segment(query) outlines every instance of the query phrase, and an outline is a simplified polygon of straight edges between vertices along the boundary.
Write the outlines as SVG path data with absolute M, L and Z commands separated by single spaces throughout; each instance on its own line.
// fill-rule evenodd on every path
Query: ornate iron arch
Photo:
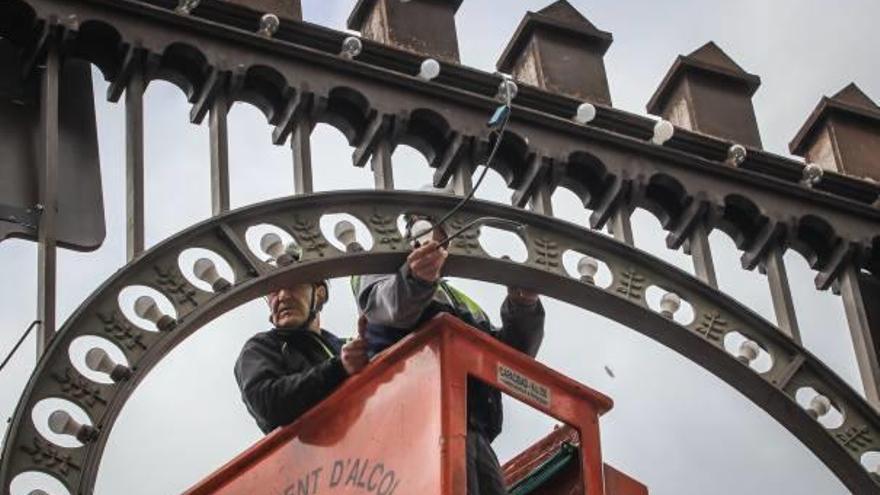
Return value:
M 266 202 L 212 218 L 157 245 L 111 277 L 84 302 L 68 320 L 38 364 L 18 404 L 5 444 L 0 472 L 0 487 L 6 493 L 17 474 L 36 470 L 55 476 L 73 493 L 91 493 L 106 440 L 120 410 L 139 382 L 170 350 L 210 320 L 272 288 L 297 280 L 394 271 L 404 259 L 407 247 L 398 230 L 397 219 L 403 213 L 416 211 L 438 218 L 459 200 L 453 196 L 407 192 L 352 191 L 299 196 Z M 864 469 L 859 460 L 867 452 L 880 451 L 880 415 L 826 366 L 749 309 L 684 272 L 642 252 L 574 224 L 495 203 L 473 201 L 451 219 L 453 229 L 483 215 L 519 221 L 525 226 L 519 233 L 529 251 L 524 264 L 491 257 L 480 247 L 477 231 L 470 231 L 451 243 L 447 274 L 504 284 L 532 285 L 547 295 L 616 320 L 674 350 L 721 378 L 779 421 L 831 469 L 848 488 L 857 493 L 877 493 L 880 479 Z M 31 420 L 33 407 L 43 399 L 53 397 L 66 399 L 86 411 L 95 430 L 81 448 L 63 448 L 42 437 Z M 123 350 L 132 374 L 111 384 L 97 383 L 80 374 L 70 360 L 69 346 L 74 339 L 87 334 L 105 338 Z M 165 295 L 175 307 L 177 320 L 160 322 L 161 331 L 147 331 L 126 318 L 118 305 L 119 291 L 131 285 L 148 285 Z M 236 277 L 231 286 L 216 285 L 216 292 L 207 292 L 188 282 L 177 262 L 182 251 L 194 246 L 212 250 L 227 260 Z M 287 231 L 303 249 L 303 261 L 277 268 L 249 250 L 244 237 L 248 228 L 268 222 Z M 321 232 L 319 221 L 324 214 L 351 213 L 366 224 L 374 241 L 370 251 L 338 250 Z M 613 281 L 606 289 L 568 275 L 562 263 L 563 254 L 570 249 L 599 259 L 611 269 Z M 695 321 L 683 326 L 649 308 L 644 293 L 652 284 L 678 294 L 694 307 Z M 760 374 L 725 351 L 724 336 L 735 331 L 754 341 L 772 356 L 772 368 Z M 811 386 L 844 414 L 842 426 L 828 430 L 797 404 L 795 393 Z

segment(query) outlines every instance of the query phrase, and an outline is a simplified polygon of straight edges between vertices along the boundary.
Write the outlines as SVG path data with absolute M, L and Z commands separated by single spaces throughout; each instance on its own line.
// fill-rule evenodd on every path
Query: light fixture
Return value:
M 586 124 L 592 121 L 596 116 L 597 111 L 595 106 L 590 103 L 586 102 L 578 105 L 574 119 L 578 124 Z
M 751 340 L 745 340 L 740 344 L 736 358 L 737 360 L 746 365 L 750 365 L 758 356 L 761 350 L 760 346 L 755 342 Z
M 201 0 L 179 0 L 175 10 L 176 13 L 182 15 L 189 15 L 199 4 Z
M 288 243 L 285 247 L 281 239 L 277 234 L 271 232 L 265 234 L 261 239 L 260 244 L 261 250 L 266 253 L 277 266 L 285 266 L 301 259 L 302 252 L 298 245 L 292 242 Z
M 420 70 L 418 74 L 418 77 L 424 80 L 428 80 L 429 81 L 434 79 L 440 74 L 441 68 L 439 62 L 435 59 L 431 58 L 427 58 L 421 63 Z
M 747 151 L 745 147 L 739 144 L 734 144 L 729 147 L 727 154 L 727 157 L 725 163 L 733 167 L 738 167 L 744 162 L 747 157 Z
M 136 299 L 134 306 L 135 314 L 139 317 L 153 322 L 160 331 L 167 331 L 174 327 L 176 323 L 175 319 L 170 316 L 165 314 L 161 311 L 153 298 L 147 295 L 142 295 Z
M 85 356 L 85 362 L 87 367 L 91 370 L 109 375 L 114 382 L 124 381 L 131 377 L 132 371 L 129 367 L 115 362 L 103 348 L 96 347 L 89 350 Z
M 577 270 L 580 277 L 580 281 L 588 284 L 595 285 L 595 275 L 597 274 L 599 266 L 598 262 L 595 258 L 588 256 L 584 256 L 577 262 Z
M 218 273 L 216 266 L 212 260 L 207 258 L 200 258 L 193 264 L 193 274 L 199 279 L 209 284 L 214 292 L 219 292 L 224 291 L 230 288 L 232 284 Z
M 675 129 L 671 122 L 663 119 L 657 121 L 653 129 L 653 135 L 651 140 L 654 144 L 663 145 L 673 137 Z
M 802 177 L 800 181 L 801 185 L 811 188 L 818 184 L 823 179 L 824 171 L 818 164 L 812 163 L 807 163 L 802 172 Z
M 810 402 L 806 410 L 809 415 L 814 419 L 817 419 L 829 413 L 832 406 L 830 400 L 826 397 L 822 395 L 815 395 Z
M 668 319 L 672 319 L 681 306 L 681 300 L 680 296 L 673 292 L 667 292 L 661 297 L 660 304 L 661 314 Z
M 500 74 L 501 78 L 501 82 L 499 84 L 498 91 L 495 98 L 505 104 L 509 106 L 518 93 L 518 87 L 511 76 L 506 74 Z
M 340 220 L 334 227 L 334 235 L 339 242 L 342 243 L 347 253 L 363 252 L 364 250 L 363 246 L 358 242 L 355 227 L 352 223 L 346 220 Z
M 342 44 L 340 56 L 346 59 L 352 60 L 361 54 L 363 47 L 362 41 L 358 37 L 350 36 L 345 38 Z
M 269 38 L 273 37 L 277 31 L 280 25 L 280 20 L 275 14 L 267 13 L 260 18 L 260 26 L 257 34 Z
M 49 415 L 48 422 L 49 429 L 53 432 L 59 435 L 69 435 L 74 437 L 82 443 L 87 443 L 93 440 L 97 437 L 98 433 L 97 429 L 89 425 L 81 424 L 73 418 L 66 411 L 58 409 Z

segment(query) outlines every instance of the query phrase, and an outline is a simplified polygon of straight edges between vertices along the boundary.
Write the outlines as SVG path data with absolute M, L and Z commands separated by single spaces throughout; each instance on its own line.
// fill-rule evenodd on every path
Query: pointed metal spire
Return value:
M 611 101 L 603 57 L 613 40 L 611 33 L 600 30 L 566 0 L 559 0 L 537 12 L 527 12 L 497 63 L 498 71 L 511 74 L 519 81 L 547 91 L 564 94 L 587 102 L 610 105 Z
M 730 140 L 735 143 L 755 148 L 761 148 L 761 142 L 751 98 L 760 85 L 760 78 L 747 72 L 711 40 L 685 57 L 680 55 L 669 70 L 647 105 L 648 112 L 663 117 L 679 127 Z

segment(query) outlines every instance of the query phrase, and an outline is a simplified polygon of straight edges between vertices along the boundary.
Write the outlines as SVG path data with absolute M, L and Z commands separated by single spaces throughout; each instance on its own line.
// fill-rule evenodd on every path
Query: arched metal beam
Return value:
M 70 318 L 39 363 L 19 402 L 4 447 L 0 484 L 4 493 L 18 474 L 37 469 L 59 478 L 74 493 L 91 493 L 102 453 L 117 415 L 136 386 L 171 349 L 209 321 L 275 287 L 301 280 L 393 271 L 402 263 L 408 250 L 396 226 L 399 215 L 412 211 L 438 218 L 459 200 L 455 196 L 402 192 L 354 191 L 301 196 L 271 201 L 212 218 L 161 243 L 118 272 L 89 297 Z M 471 231 L 451 243 L 447 274 L 498 283 L 535 287 L 542 293 L 618 321 L 682 354 L 734 387 L 788 428 L 855 493 L 877 493 L 880 480 L 860 465 L 861 455 L 880 450 L 880 417 L 867 403 L 821 362 L 741 304 L 659 259 L 576 225 L 499 204 L 474 201 L 450 220 L 453 229 L 483 215 L 512 219 L 525 225 L 519 233 L 528 249 L 527 261 L 518 263 L 489 256 L 480 246 L 477 232 Z M 42 437 L 31 420 L 33 407 L 45 398 L 66 398 L 86 411 L 98 433 L 81 448 L 62 448 Z M 106 339 L 122 349 L 134 374 L 127 380 L 107 385 L 88 380 L 71 362 L 69 348 L 74 338 L 92 334 Z M 120 290 L 133 285 L 147 285 L 167 296 L 177 312 L 176 324 L 158 332 L 144 330 L 124 316 L 118 304 Z M 217 293 L 204 291 L 189 282 L 179 268 L 179 253 L 193 246 L 212 250 L 227 260 L 235 275 L 234 285 Z M 278 268 L 263 261 L 248 248 L 245 240 L 248 227 L 269 223 L 290 233 L 305 253 L 301 262 Z M 322 215 L 350 212 L 367 226 L 374 241 L 371 251 L 342 252 L 322 235 L 319 223 Z M 572 249 L 603 261 L 611 270 L 613 281 L 606 289 L 568 276 L 562 264 L 563 254 Z M 678 294 L 694 307 L 695 320 L 684 327 L 650 309 L 644 296 L 651 284 Z M 828 431 L 794 401 L 797 390 L 812 386 L 845 415 L 843 425 Z M 735 331 L 756 342 L 772 356 L 773 366 L 761 374 L 731 356 L 723 347 L 726 334 Z

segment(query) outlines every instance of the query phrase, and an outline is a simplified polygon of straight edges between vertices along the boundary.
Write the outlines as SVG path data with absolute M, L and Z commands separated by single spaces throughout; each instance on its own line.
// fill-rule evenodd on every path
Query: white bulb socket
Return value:
M 675 314 L 681 307 L 681 300 L 680 296 L 673 292 L 667 292 L 661 297 L 660 304 L 661 314 L 667 318 L 673 318 Z
M 281 237 L 275 233 L 270 232 L 263 235 L 260 242 L 260 247 L 263 252 L 270 256 L 271 260 L 275 262 L 277 266 L 286 266 L 297 260 L 302 256 L 298 246 L 294 242 L 289 243 L 285 246 L 282 241 Z
M 504 75 L 501 82 L 500 82 L 496 99 L 508 105 L 515 98 L 518 92 L 518 86 L 510 76 Z
M 360 252 L 364 250 L 360 243 L 358 242 L 356 230 L 354 224 L 346 220 L 342 220 L 335 225 L 334 230 L 334 235 L 339 242 L 343 245 L 347 253 Z
M 577 123 L 582 124 L 586 124 L 590 122 L 595 119 L 597 111 L 595 106 L 593 104 L 585 102 L 578 106 L 576 112 L 574 119 Z
M 807 163 L 803 169 L 801 181 L 800 180 L 801 185 L 808 187 L 812 187 L 818 184 L 822 179 L 825 171 L 818 164 L 812 163 Z
M 85 360 L 86 366 L 91 370 L 109 375 L 112 380 L 118 382 L 126 379 L 131 376 L 131 371 L 128 367 L 115 362 L 104 349 L 97 347 L 91 349 L 86 353 Z
M 214 292 L 219 292 L 227 289 L 231 287 L 231 283 L 220 275 L 213 261 L 207 258 L 200 258 L 193 264 L 193 274 L 199 279 L 209 284 Z
M 277 31 L 280 25 L 280 19 L 275 14 L 267 13 L 260 18 L 260 26 L 257 34 L 269 38 L 273 37 Z
M 663 145 L 673 137 L 675 128 L 670 121 L 660 119 L 654 126 L 652 140 L 653 143 L 657 145 Z
M 97 430 L 91 426 L 82 424 L 78 422 L 65 411 L 59 409 L 50 414 L 48 421 L 49 429 L 54 433 L 60 435 L 68 435 L 77 438 L 80 442 L 85 443 L 93 439 L 97 434 Z
M 594 284 L 595 282 L 595 275 L 597 274 L 599 266 L 597 260 L 589 256 L 584 256 L 577 262 L 577 270 L 580 276 L 580 280 L 585 283 Z
M 167 330 L 176 323 L 173 318 L 165 314 L 161 311 L 153 298 L 147 295 L 144 295 L 137 298 L 134 305 L 135 314 L 141 318 L 145 319 L 154 323 L 159 330 Z
M 815 419 L 817 419 L 824 416 L 830 412 L 832 406 L 830 400 L 826 397 L 822 395 L 817 395 L 811 400 L 807 409 L 808 414 Z
M 429 81 L 434 79 L 439 76 L 441 69 L 440 63 L 435 59 L 429 58 L 424 60 L 421 64 L 420 69 L 418 76 L 421 79 Z
M 361 54 L 363 47 L 362 41 L 358 37 L 350 36 L 345 38 L 342 44 L 340 55 L 342 57 L 351 60 L 355 58 Z

